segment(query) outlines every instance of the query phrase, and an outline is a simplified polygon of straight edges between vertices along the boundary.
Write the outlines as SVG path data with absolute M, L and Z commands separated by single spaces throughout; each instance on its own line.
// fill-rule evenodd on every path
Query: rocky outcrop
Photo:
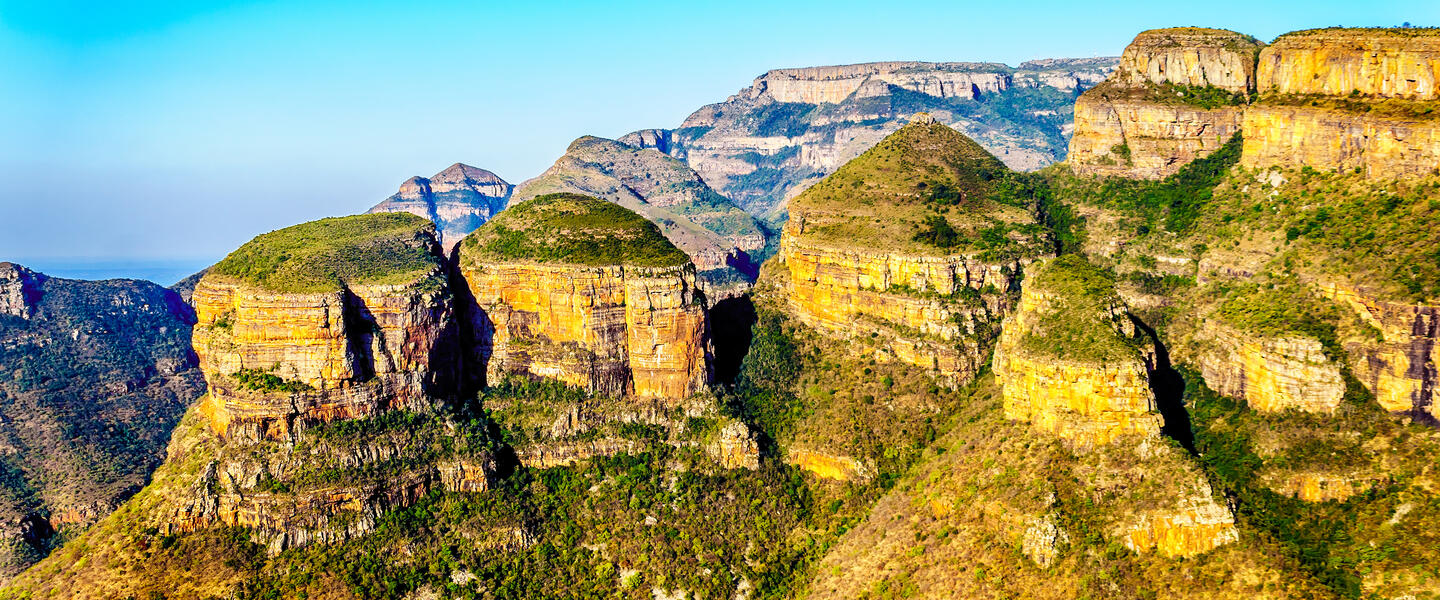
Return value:
M 1106 82 L 1087 91 L 1075 103 L 1075 131 L 1067 160 L 1077 173 L 1143 179 L 1160 179 L 1172 174 L 1191 161 L 1214 152 L 1241 129 L 1245 107 L 1222 101 L 1219 105 L 1186 99 L 1195 89 L 1219 91 L 1219 97 L 1242 98 L 1255 88 L 1255 55 L 1263 45 L 1248 36 L 1229 31 L 1198 28 L 1177 28 L 1144 31 L 1127 47 L 1115 72 Z
M 1113 88 L 1096 87 L 1077 100 L 1075 107 L 1075 130 L 1067 160 L 1077 173 L 1085 175 L 1114 176 L 1138 179 L 1161 179 L 1174 173 L 1193 160 L 1209 155 L 1241 130 L 1244 113 L 1240 107 L 1205 108 L 1180 104 L 1162 104 L 1121 91 L 1113 96 L 1106 96 Z
M 1347 473 L 1307 472 L 1267 473 L 1262 477 L 1262 482 L 1269 488 L 1278 494 L 1295 497 L 1307 502 L 1343 501 L 1355 495 L 1369 490 L 1382 478 L 1372 475 Z
M 243 246 L 204 277 L 192 295 L 198 319 L 193 342 L 213 400 L 212 425 L 221 436 L 251 440 L 288 438 L 298 429 L 335 420 L 369 416 L 391 408 L 416 407 L 454 388 L 458 339 L 446 267 L 431 226 L 415 218 L 381 240 L 366 238 L 335 252 L 345 261 L 355 261 L 357 269 L 375 259 L 364 252 L 385 240 L 409 249 L 414 264 L 402 270 L 395 283 L 359 276 L 334 280 L 333 289 L 323 291 L 278 289 L 235 275 L 239 266 L 227 261 L 244 257 L 250 250 Z M 257 252 L 289 235 L 338 235 L 341 227 L 362 225 L 377 214 L 316 222 L 262 236 L 251 243 Z
M 1299 335 L 1273 338 L 1250 335 L 1212 320 L 1203 320 L 1197 328 L 1191 345 L 1177 347 L 1177 355 L 1194 354 L 1188 360 L 1199 368 L 1208 386 L 1224 395 L 1245 399 L 1251 409 L 1263 412 L 1279 412 L 1292 409 L 1318 413 L 1333 413 L 1340 403 L 1345 390 L 1340 365 L 1329 358 L 1319 340 Z
M 559 193 L 521 203 L 472 235 L 459 249 L 460 267 L 476 307 L 474 322 L 478 361 L 489 380 L 496 381 L 510 374 L 554 378 L 598 394 L 680 402 L 702 388 L 708 379 L 709 344 L 706 330 L 705 297 L 698 287 L 695 268 L 652 224 L 629 211 L 594 198 Z M 660 260 L 634 262 L 635 251 L 621 250 L 613 254 L 581 255 L 594 246 L 607 247 L 606 237 L 615 243 L 662 254 Z M 536 255 L 515 253 L 503 238 L 516 234 L 537 237 Z M 576 249 L 572 253 L 554 252 L 556 247 Z
M 22 266 L 3 261 L 0 265 L 0 315 L 7 315 L 26 319 L 30 317 L 39 292 L 37 274 Z
M 1264 44 L 1249 36 L 1226 30 L 1191 27 L 1147 30 L 1139 34 L 1123 52 L 1118 66 L 1111 80 L 1132 87 L 1142 87 L 1146 84 L 1171 84 L 1202 87 L 1213 87 L 1232 92 L 1248 93 L 1255 88 L 1256 56 Z
M 819 477 L 842 482 L 868 479 L 873 476 L 873 470 L 854 458 L 806 449 L 792 447 L 787 451 L 785 459 L 786 463 L 807 471 Z
M 457 163 L 429 178 L 415 176 L 401 184 L 398 192 L 370 209 L 368 213 L 393 212 L 405 212 L 428 219 L 436 225 L 438 239 L 447 252 L 466 235 L 487 221 L 507 206 L 513 189 L 511 185 L 492 172 L 467 165 Z
M 687 254 L 702 272 L 702 282 L 713 296 L 727 296 L 744 290 L 732 283 L 753 281 L 758 266 L 751 255 L 758 255 L 766 246 L 765 234 L 754 219 L 711 188 L 684 162 L 654 149 L 586 135 L 572 143 L 563 157 L 544 173 L 517 186 L 512 201 L 518 204 L 541 195 L 556 193 L 579 193 L 611 201 L 637 213 L 657 224 L 668 239 Z M 632 136 L 632 140 L 642 144 L 651 138 Z
M 1104 277 L 1073 257 L 1063 257 L 1039 267 L 1024 287 L 1018 307 L 1005 321 L 992 364 L 1003 391 L 1005 415 L 1063 439 L 1077 449 L 1088 450 L 1103 446 L 1123 435 L 1158 436 L 1162 422 L 1150 384 L 1147 368 L 1135 339 L 1137 335 L 1111 282 L 1107 293 L 1101 280 L 1100 287 L 1078 288 L 1067 282 L 1074 277 Z M 1081 338 L 1074 337 L 1073 327 L 1085 327 Z
M 971 136 L 1014 169 L 1035 169 L 1063 158 L 1071 124 L 1072 93 L 1102 80 L 1117 62 L 1114 58 L 1032 60 L 1015 68 L 995 63 L 948 63 L 892 62 L 769 71 L 725 101 L 698 109 L 675 130 L 644 130 L 622 139 L 636 146 L 651 147 L 683 159 L 712 186 L 752 214 L 771 220 L 783 219 L 788 201 L 901 127 L 914 110 L 929 110 L 938 120 Z M 1002 116 L 967 111 L 956 107 L 954 99 L 978 99 L 982 102 L 1014 102 L 1021 110 Z
M 1121 539 L 1125 546 L 1133 551 L 1142 552 L 1152 550 L 1165 557 L 1188 557 L 1204 553 L 1221 546 L 1238 541 L 1240 537 L 1231 511 L 1211 497 L 1208 484 L 1204 484 L 1201 492 L 1192 497 L 1184 499 L 1176 508 L 1143 512 L 1136 523 L 1127 529 Z
M 1291 32 L 1278 37 L 1259 57 L 1258 72 L 1260 93 L 1342 96 L 1358 95 L 1369 97 L 1432 100 L 1440 99 L 1440 34 L 1426 29 L 1355 29 L 1332 28 Z
M 1426 419 L 1440 419 L 1440 346 L 1440 307 L 1380 300 L 1348 286 L 1329 284 L 1320 287 L 1325 296 L 1338 301 L 1368 325 L 1380 333 L 1379 339 L 1349 339 L 1341 341 L 1348 355 L 1351 371 L 1375 396 L 1380 405 L 1389 411 L 1404 412 Z

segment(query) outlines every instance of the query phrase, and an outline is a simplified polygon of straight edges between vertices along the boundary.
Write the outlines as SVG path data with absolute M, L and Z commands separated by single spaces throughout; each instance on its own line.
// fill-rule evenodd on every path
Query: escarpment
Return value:
M 193 342 L 210 390 L 210 418 L 218 434 L 251 440 L 284 438 L 305 427 L 336 420 L 374 415 L 391 408 L 414 407 L 454 390 L 459 347 L 447 272 L 432 226 L 407 213 L 388 213 L 322 220 L 265 234 L 240 248 L 210 270 L 193 292 L 198 321 Z
M 791 202 L 791 217 L 782 235 L 779 280 L 787 302 L 801 322 L 854 344 L 854 352 L 924 368 L 951 385 L 962 385 L 974 377 L 993 343 L 997 323 L 1012 304 L 1022 266 L 1046 251 L 1038 228 L 1024 209 L 991 200 L 992 189 L 1008 169 L 968 138 L 925 117 L 920 117 Z
M 511 374 L 552 377 L 598 394 L 680 403 L 707 383 L 709 345 L 705 325 L 705 297 L 697 285 L 695 268 L 683 252 L 667 241 L 653 224 L 619 206 L 586 196 L 557 193 L 521 203 L 467 238 L 459 250 L 460 268 L 478 309 L 475 316 L 477 359 L 488 379 L 497 381 Z
M 655 149 L 686 161 L 711 186 L 753 215 L 772 223 L 784 222 L 787 202 L 900 128 L 915 110 L 927 111 L 941 122 L 963 131 L 1013 169 L 1036 169 L 1063 158 L 1070 131 L 1074 92 L 1096 85 L 1114 68 L 1115 57 L 1036 60 L 1013 67 L 995 63 L 892 62 L 771 70 L 726 100 L 697 109 L 675 129 L 637 131 L 620 139 L 628 144 Z
M 1255 56 L 1263 44 L 1243 34 L 1222 30 L 1195 28 L 1178 28 L 1143 31 L 1126 49 L 1117 68 L 1105 82 L 1085 92 L 1075 103 L 1075 129 L 1067 161 L 1077 173 L 1144 179 L 1160 179 L 1175 173 L 1186 163 L 1214 152 L 1242 128 L 1243 102 L 1255 88 Z

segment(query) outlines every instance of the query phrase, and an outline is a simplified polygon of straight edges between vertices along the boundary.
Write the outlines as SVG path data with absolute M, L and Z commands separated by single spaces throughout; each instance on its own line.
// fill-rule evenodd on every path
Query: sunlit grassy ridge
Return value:
M 593 197 L 569 193 L 543 195 L 511 207 L 465 238 L 461 246 L 462 261 L 471 265 L 494 261 L 529 261 L 593 266 L 622 265 L 650 267 L 680 266 L 690 261 L 688 256 L 666 239 L 657 226 L 629 209 Z
M 981 251 L 1008 245 L 1029 245 L 1042 236 L 1023 207 L 1002 202 L 995 198 L 1012 171 L 971 139 L 945 125 L 918 120 L 907 125 L 789 202 L 792 217 L 803 219 L 805 239 L 828 244 L 926 254 L 945 254 Z
M 233 252 L 211 269 L 210 275 L 229 277 L 269 290 L 288 292 L 322 292 L 338 290 L 344 285 L 408 283 L 433 270 L 442 263 L 442 259 L 433 252 L 433 225 L 423 218 L 406 213 L 381 213 L 323 219 L 282 229 L 258 236 Z

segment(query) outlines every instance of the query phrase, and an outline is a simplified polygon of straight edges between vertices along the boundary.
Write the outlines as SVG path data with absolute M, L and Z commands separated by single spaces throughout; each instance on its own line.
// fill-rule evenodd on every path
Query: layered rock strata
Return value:
M 706 330 L 705 297 L 698 287 L 695 268 L 653 225 L 632 212 L 595 198 L 570 194 L 557 194 L 526 201 L 476 232 L 459 248 L 460 268 L 477 309 L 473 321 L 478 360 L 489 380 L 496 381 L 511 374 L 554 378 L 598 394 L 678 402 L 703 388 L 708 379 L 709 344 Z M 515 250 L 505 239 L 510 235 L 532 236 L 534 254 Z M 658 253 L 659 259 L 639 262 L 630 258 L 642 252 Z M 589 254 L 595 241 L 599 247 L 618 249 L 612 253 Z M 552 252 L 556 246 L 574 251 Z
M 1353 375 L 1373 393 L 1381 406 L 1390 411 L 1407 413 L 1427 419 L 1440 419 L 1440 342 L 1440 307 L 1379 300 L 1350 287 L 1331 284 L 1319 288 L 1325 296 L 1338 301 L 1381 335 L 1379 339 L 1347 339 L 1342 341 Z
M 1231 511 L 1211 497 L 1208 485 L 1204 485 L 1201 493 L 1185 499 L 1174 509 L 1151 511 L 1143 513 L 1136 524 L 1127 530 L 1122 538 L 1124 545 L 1133 551 L 1142 552 L 1150 550 L 1167 557 L 1186 557 L 1198 555 L 1224 545 L 1239 541 L 1240 537 Z
M 1229 31 L 1198 28 L 1176 28 L 1144 31 L 1125 49 L 1118 67 L 1106 82 L 1087 91 L 1077 100 L 1075 108 L 1075 131 L 1067 160 L 1078 174 L 1116 176 L 1138 179 L 1161 179 L 1174 173 L 1190 161 L 1209 155 L 1241 130 L 1244 112 L 1242 105 L 1212 105 L 1186 101 L 1184 94 L 1200 88 L 1242 97 L 1255 89 L 1255 55 L 1263 45 L 1248 36 Z
M 1329 358 L 1318 340 L 1300 335 L 1278 338 L 1269 338 L 1250 335 L 1212 320 L 1204 320 L 1194 335 L 1195 356 L 1191 360 L 1200 370 L 1208 386 L 1224 395 L 1245 399 L 1251 409 L 1263 412 L 1280 412 L 1291 409 L 1319 413 L 1333 413 L 1340 403 L 1345 392 L 1340 365 Z
M 490 380 L 521 373 L 554 378 L 598 394 L 653 399 L 683 399 L 702 388 L 706 380 L 706 347 L 704 307 L 692 266 L 653 268 L 616 266 L 588 268 L 572 265 L 504 264 L 489 263 L 466 268 L 463 273 L 482 315 L 481 354 Z
M 1284 34 L 1259 55 L 1258 84 L 1261 102 L 1245 113 L 1243 165 L 1258 168 L 1274 166 L 1344 171 L 1359 170 L 1371 178 L 1399 178 L 1435 173 L 1440 162 L 1440 91 L 1436 78 L 1440 68 L 1440 36 L 1429 30 L 1389 29 L 1321 29 Z
M 235 275 L 224 260 L 201 280 L 192 296 L 198 320 L 192 340 L 213 399 L 212 425 L 220 435 L 251 440 L 288 438 L 298 429 L 330 421 L 368 416 L 388 409 L 417 406 L 454 388 L 459 349 L 447 272 L 432 226 L 416 218 L 387 238 L 410 250 L 414 262 L 396 283 L 371 281 L 363 277 L 334 280 L 333 288 L 325 291 L 276 289 Z M 322 236 L 330 229 L 380 216 L 365 215 L 296 227 L 315 227 Z M 365 240 L 342 254 L 363 261 Z M 264 236 L 251 243 L 262 249 L 267 241 Z M 293 228 L 267 235 L 283 236 L 297 231 Z M 244 255 L 244 247 L 231 257 Z
M 398 192 L 370 209 L 368 213 L 393 212 L 405 212 L 428 219 L 437 226 L 437 238 L 448 252 L 466 235 L 481 225 L 507 206 L 514 187 L 492 172 L 467 165 L 457 163 L 428 178 L 415 176 L 402 183 Z

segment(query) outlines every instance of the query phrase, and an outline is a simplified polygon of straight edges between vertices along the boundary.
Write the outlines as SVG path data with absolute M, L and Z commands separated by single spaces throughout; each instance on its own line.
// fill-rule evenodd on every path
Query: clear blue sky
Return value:
M 577 3 L 540 1 L 495 3 L 245 2 L 0 2 L 0 260 L 83 257 L 216 259 L 257 233 L 323 216 L 357 213 L 389 195 L 409 175 L 429 175 L 457 161 L 488 168 L 516 184 L 548 167 L 572 139 L 585 133 L 613 137 L 644 127 L 673 127 L 702 104 L 723 100 L 769 68 L 901 59 L 1019 61 L 1045 57 L 1116 55 L 1137 31 L 1157 26 L 1198 25 L 1235 29 L 1268 40 L 1287 30 L 1332 25 L 1440 25 L 1440 3 L 1433 0 L 1094 2 L 785 2 L 781 1 Z

